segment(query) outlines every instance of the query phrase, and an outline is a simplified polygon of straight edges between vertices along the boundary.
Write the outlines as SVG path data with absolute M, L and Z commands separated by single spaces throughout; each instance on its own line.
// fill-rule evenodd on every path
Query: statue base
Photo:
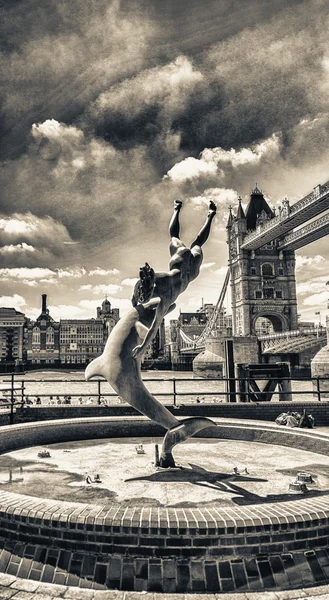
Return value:
M 160 456 L 159 466 L 162 468 L 176 468 L 175 460 L 174 459 L 172 453 L 167 453 Z

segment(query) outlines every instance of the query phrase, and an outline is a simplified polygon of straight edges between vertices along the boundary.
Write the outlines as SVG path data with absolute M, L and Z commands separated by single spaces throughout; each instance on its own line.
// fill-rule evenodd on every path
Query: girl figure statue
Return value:
M 208 418 L 191 418 L 180 421 L 164 406 L 149 393 L 141 378 L 141 364 L 145 351 L 155 336 L 165 315 L 175 308 L 175 300 L 199 274 L 203 256 L 201 248 L 208 238 L 212 221 L 216 213 L 216 206 L 210 201 L 206 221 L 189 249 L 180 239 L 179 214 L 183 203 L 177 199 L 174 204 L 174 212 L 170 224 L 170 254 L 169 271 L 165 273 L 156 273 L 147 263 L 140 270 L 140 278 L 135 288 L 132 300 L 133 307 L 116 324 L 108 339 L 102 355 L 94 360 L 87 366 L 85 374 L 86 379 L 102 375 L 122 398 L 143 414 L 169 430 L 165 436 L 160 459 L 160 467 L 174 467 L 175 463 L 172 454 L 173 446 L 201 430 L 215 424 Z

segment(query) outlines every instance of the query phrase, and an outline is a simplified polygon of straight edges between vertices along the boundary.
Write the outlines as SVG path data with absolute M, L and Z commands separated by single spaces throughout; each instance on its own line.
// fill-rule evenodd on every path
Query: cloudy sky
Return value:
M 229 204 L 235 205 L 239 194 L 245 204 L 256 181 L 273 207 L 286 195 L 292 203 L 329 178 L 329 5 L 326 0 L 134 0 L 47 0 L 3 0 L 0 39 L 2 44 L 1 95 L 0 306 L 13 306 L 34 318 L 40 311 L 40 295 L 47 292 L 50 311 L 55 318 L 95 316 L 95 308 L 107 294 L 113 306 L 126 311 L 140 265 L 147 261 L 158 271 L 168 268 L 168 226 L 174 198 L 183 198 L 182 237 L 189 244 L 205 218 L 209 198 L 216 201 L 218 210 L 211 237 L 205 246 L 203 272 L 179 300 L 181 310 L 195 310 L 204 302 L 217 302 L 227 263 L 225 225 Z M 329 248 L 326 238 L 299 250 L 297 277 L 300 313 L 304 319 L 316 319 L 314 312 L 326 313 Z

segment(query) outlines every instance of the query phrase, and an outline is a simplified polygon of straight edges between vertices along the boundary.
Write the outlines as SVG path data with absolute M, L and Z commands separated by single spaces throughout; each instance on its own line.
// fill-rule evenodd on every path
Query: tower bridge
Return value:
M 200 336 L 192 340 L 180 328 L 180 354 L 196 354 L 204 349 L 206 340 L 219 334 L 216 330 L 217 316 L 222 307 L 229 282 L 231 287 L 233 337 L 250 337 L 257 336 L 263 354 L 298 354 L 325 342 L 325 332 L 321 329 L 299 330 L 298 323 L 295 269 L 295 250 L 323 237 L 329 233 L 329 213 L 324 214 L 329 208 L 329 181 L 323 185 L 317 185 L 312 192 L 291 206 L 286 198 L 283 202 L 278 215 L 270 208 L 261 190 L 256 186 L 252 192 L 245 212 L 240 197 L 236 213 L 230 208 L 227 226 L 228 260 L 228 271 L 214 313 Z M 260 335 L 259 328 L 260 318 L 271 325 L 271 332 L 267 335 Z M 321 214 L 320 218 L 314 218 Z
M 245 250 L 255 250 L 276 240 L 280 239 L 293 229 L 310 220 L 317 216 L 329 208 L 329 181 L 323 185 L 317 185 L 311 193 L 301 199 L 291 206 L 287 200 L 282 200 L 282 209 L 278 216 L 273 215 L 267 222 L 259 223 L 254 231 L 248 230 L 240 247 Z M 327 231 L 313 239 L 317 239 L 328 233 Z M 259 189 L 255 188 L 254 192 Z

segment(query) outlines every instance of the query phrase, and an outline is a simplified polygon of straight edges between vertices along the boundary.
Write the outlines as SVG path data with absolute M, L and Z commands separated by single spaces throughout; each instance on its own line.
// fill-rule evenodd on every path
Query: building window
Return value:
M 256 290 L 255 293 L 255 299 L 261 299 L 262 297 L 262 292 L 260 290 Z
M 40 332 L 39 328 L 35 328 L 33 329 L 32 338 L 32 343 L 35 344 L 40 344 Z
M 278 274 L 279 276 L 283 276 L 284 273 L 283 268 L 284 267 L 279 267 L 278 270 Z
M 251 267 L 250 271 L 251 275 L 256 275 L 256 267 Z
M 283 294 L 282 290 L 278 290 L 277 292 L 276 290 L 276 298 L 281 299 L 283 298 Z
M 273 299 L 274 297 L 274 289 L 272 288 L 264 288 L 263 292 L 264 296 L 264 299 Z
M 263 277 L 272 277 L 273 275 L 273 266 L 269 263 L 263 263 L 261 269 L 262 267 L 262 273 Z
M 50 327 L 49 327 L 46 332 L 46 344 L 54 344 L 54 330 Z

